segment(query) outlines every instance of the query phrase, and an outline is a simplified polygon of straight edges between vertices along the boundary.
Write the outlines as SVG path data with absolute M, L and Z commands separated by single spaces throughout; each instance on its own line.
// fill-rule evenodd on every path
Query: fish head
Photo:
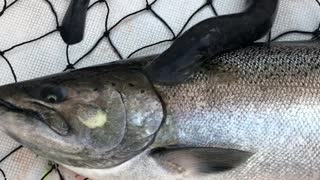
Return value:
M 147 149 L 152 142 L 163 120 L 163 108 L 159 97 L 146 77 L 138 71 L 111 70 L 107 68 L 97 68 L 93 70 L 89 68 L 33 80 L 0 87 L 0 129 L 17 141 L 41 156 L 59 163 L 78 167 L 93 168 L 108 168 L 116 166 L 132 158 Z

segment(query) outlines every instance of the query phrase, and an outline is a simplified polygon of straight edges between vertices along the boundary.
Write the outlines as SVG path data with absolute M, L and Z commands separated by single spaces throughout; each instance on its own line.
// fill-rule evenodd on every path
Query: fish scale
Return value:
M 157 143 L 168 143 L 170 139 L 175 139 L 174 143 L 198 147 L 204 146 L 211 147 L 234 148 L 254 152 L 255 154 L 247 163 L 229 172 L 211 176 L 220 179 L 306 179 L 320 179 L 320 163 L 319 153 L 320 139 L 320 91 L 319 87 L 320 79 L 320 72 L 318 68 L 320 61 L 320 46 L 313 46 L 285 45 L 278 44 L 271 47 L 257 45 L 223 54 L 216 58 L 205 66 L 188 81 L 174 87 L 156 86 L 166 105 L 168 116 L 165 124 L 168 128 L 163 128 L 157 137 Z
M 6 86 L 0 88 L 1 124 L 0 128 L 26 146 L 46 158 L 51 159 L 80 174 L 95 179 L 157 179 L 181 179 L 256 180 L 291 179 L 295 180 L 306 179 L 320 179 L 320 94 L 319 81 L 320 47 L 318 41 L 310 42 L 275 43 L 270 45 L 257 44 L 234 51 L 225 52 L 204 65 L 188 80 L 173 86 L 163 86 L 146 77 L 144 70 L 147 61 L 154 58 L 149 57 L 81 69 Z M 58 135 L 62 123 L 66 121 L 72 130 L 65 135 Z M 53 95 L 62 102 L 51 103 L 44 98 Z M 211 172 L 206 176 L 188 176 L 194 172 Z M 82 122 L 79 118 L 90 122 L 89 126 Z M 101 113 L 93 113 L 100 109 L 106 109 Z M 42 123 L 46 119 L 50 124 Z M 44 91 L 50 88 L 50 92 Z M 103 128 L 99 127 L 103 123 Z

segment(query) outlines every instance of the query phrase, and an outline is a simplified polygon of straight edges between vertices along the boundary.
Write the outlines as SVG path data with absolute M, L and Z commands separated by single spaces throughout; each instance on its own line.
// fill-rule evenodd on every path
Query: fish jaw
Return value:
M 101 98 L 97 98 L 97 94 L 84 93 L 85 97 L 82 99 L 77 99 L 63 102 L 67 104 L 51 104 L 32 97 L 34 90 L 46 83 L 36 82 L 26 82 L 5 86 L 0 88 L 0 99 L 0 120 L 1 122 L 0 129 L 22 145 L 30 149 L 35 153 L 49 160 L 79 167 L 104 168 L 115 166 L 122 163 L 138 152 L 129 152 L 124 156 L 118 158 L 114 152 L 126 147 L 119 145 L 124 140 L 126 125 L 126 111 L 120 94 L 112 88 L 106 88 L 100 93 L 104 95 L 108 94 L 110 102 L 114 106 L 109 106 L 109 110 L 104 110 L 94 103 L 100 101 Z M 69 90 L 72 94 L 72 87 L 68 86 Z M 105 102 L 98 102 L 102 104 Z
M 10 134 L 17 134 L 25 132 L 17 130 L 20 128 L 26 131 L 26 132 L 35 133 L 33 130 L 35 128 L 35 130 L 40 129 L 48 129 L 42 126 L 40 114 L 39 114 L 30 107 L 28 109 L 18 105 L 14 102 L 19 102 L 23 97 L 22 89 L 20 84 L 15 85 L 11 84 L 10 85 L 2 86 L 0 89 L 0 129 Z M 25 137 L 25 134 L 20 134 Z M 40 127 L 36 129 L 35 127 Z
M 142 152 L 152 144 L 155 135 L 160 127 L 164 117 L 163 107 L 160 98 L 154 90 L 151 82 L 139 71 L 119 68 L 114 71 L 113 65 L 108 66 L 87 68 L 68 73 L 64 73 L 0 87 L 0 129 L 20 143 L 42 157 L 60 163 L 76 167 L 102 169 L 117 166 L 129 160 Z M 96 81 L 91 81 L 93 76 Z
M 60 134 L 48 125 L 45 121 L 46 115 L 54 113 L 52 109 L 43 107 L 41 108 L 28 103 L 32 99 L 25 94 L 25 83 L 18 83 L 16 84 L 11 84 L 0 87 L 0 130 L 2 131 L 21 144 L 26 147 L 32 150 L 37 154 L 40 155 L 48 159 L 52 159 L 56 154 L 55 150 L 63 147 L 63 151 L 67 153 L 74 154 L 81 152 L 84 148 L 71 141 L 74 141 L 74 137 L 64 138 L 66 135 Z M 58 121 L 62 119 L 54 118 Z M 45 156 L 42 152 L 46 152 Z M 42 145 L 46 144 L 46 146 Z

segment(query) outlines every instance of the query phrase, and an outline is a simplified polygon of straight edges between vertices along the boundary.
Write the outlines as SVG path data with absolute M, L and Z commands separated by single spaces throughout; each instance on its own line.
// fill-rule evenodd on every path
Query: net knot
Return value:
M 2 51 L 0 51 L 0 56 L 3 56 L 4 54 L 4 52 Z
M 70 64 L 68 64 L 66 68 L 67 69 L 75 69 L 74 65 Z
M 100 0 L 97 2 L 101 3 L 104 3 L 104 0 Z
M 212 4 L 212 0 L 207 0 L 206 5 L 211 5 Z
M 107 29 L 104 33 L 105 38 L 106 37 L 109 37 L 110 33 L 109 29 L 108 31 Z
M 60 33 L 62 31 L 62 27 L 61 26 L 57 26 L 56 28 Z
M 147 3 L 146 6 L 146 10 L 151 10 L 152 5 L 151 7 L 151 5 Z

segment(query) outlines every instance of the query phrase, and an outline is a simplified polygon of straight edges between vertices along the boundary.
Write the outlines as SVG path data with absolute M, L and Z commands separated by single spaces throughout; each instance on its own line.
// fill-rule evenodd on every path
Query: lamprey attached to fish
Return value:
M 222 54 L 205 64 L 185 82 L 174 86 L 165 86 L 153 83 L 144 72 L 145 65 L 155 56 L 129 60 L 81 69 L 0 87 L 0 128 L 13 138 L 36 153 L 94 179 L 118 178 L 159 179 L 194 176 L 198 178 L 237 179 L 317 179 L 320 172 L 320 46 L 318 42 L 304 43 L 275 43 L 270 45 L 260 44 Z
M 205 19 L 189 29 L 178 38 L 174 42 L 171 47 L 153 60 L 150 64 L 147 69 L 148 76 L 158 83 L 173 85 L 182 82 L 187 79 L 204 63 L 211 60 L 215 56 L 221 53 L 250 45 L 255 41 L 261 38 L 270 31 L 277 13 L 278 5 L 278 0 L 250 0 L 250 5 L 244 12 Z
M 59 28 L 61 36 L 65 43 L 69 45 L 71 44 L 75 44 L 81 42 L 83 38 L 85 30 L 86 19 L 88 6 L 89 6 L 89 0 L 71 0 L 67 11 L 63 19 L 62 25 Z

